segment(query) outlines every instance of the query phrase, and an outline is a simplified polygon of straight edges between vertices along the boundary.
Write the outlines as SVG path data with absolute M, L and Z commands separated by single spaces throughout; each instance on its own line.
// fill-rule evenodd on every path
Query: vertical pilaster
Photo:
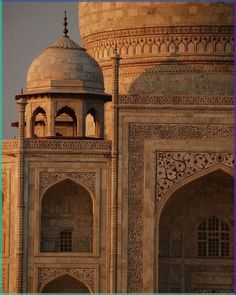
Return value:
M 54 103 L 53 99 L 49 99 L 49 113 L 47 115 L 47 136 L 55 136 L 55 101 Z
M 16 280 L 15 285 L 15 293 L 23 293 L 23 261 L 24 257 L 23 253 L 24 233 L 24 153 L 25 131 L 25 113 L 26 101 L 25 97 L 21 96 L 17 102 L 19 114 L 18 147 L 18 172 L 17 170 L 18 178 L 18 182 L 17 184 L 18 190 L 16 214 L 16 251 L 15 255 L 16 255 L 15 263 L 16 269 L 15 276 Z
M 112 58 L 113 66 L 113 76 L 112 99 L 112 172 L 112 187 L 110 207 L 111 224 L 110 241 L 110 255 L 109 260 L 110 264 L 109 268 L 110 276 L 110 288 L 109 293 L 117 293 L 117 234 L 118 230 L 117 228 L 118 206 L 118 142 L 119 120 L 119 116 L 118 112 L 119 112 L 118 106 L 119 90 L 119 64 L 121 59 L 115 48 L 114 58 Z

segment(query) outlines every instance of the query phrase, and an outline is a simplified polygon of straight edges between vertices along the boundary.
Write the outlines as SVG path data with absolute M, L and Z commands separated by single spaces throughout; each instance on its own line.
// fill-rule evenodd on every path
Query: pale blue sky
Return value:
M 64 10 L 67 9 L 69 35 L 74 41 L 80 44 L 80 39 L 77 21 L 77 3 L 70 2 L 50 3 L 34 3 L 30 2 L 14 3 L 9 3 L 3 2 L 3 89 L 3 139 L 12 138 L 17 134 L 17 128 L 11 127 L 11 122 L 17 121 L 17 109 L 15 101 L 15 94 L 19 94 L 21 88 L 25 88 L 26 77 L 28 68 L 33 60 L 42 50 L 56 41 L 62 36 L 63 26 Z

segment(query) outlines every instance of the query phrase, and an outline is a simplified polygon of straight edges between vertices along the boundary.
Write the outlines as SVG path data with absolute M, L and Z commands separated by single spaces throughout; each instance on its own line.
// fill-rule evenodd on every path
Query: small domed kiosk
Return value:
M 65 24 L 64 35 L 59 41 L 48 47 L 38 56 L 33 61 L 28 70 L 25 96 L 27 101 L 26 112 L 26 137 L 52 137 L 56 136 L 73 137 L 84 137 L 103 138 L 104 120 L 104 103 L 111 100 L 111 96 L 104 92 L 103 74 L 97 62 L 81 47 L 69 38 L 65 16 Z M 21 98 L 20 94 L 17 99 Z

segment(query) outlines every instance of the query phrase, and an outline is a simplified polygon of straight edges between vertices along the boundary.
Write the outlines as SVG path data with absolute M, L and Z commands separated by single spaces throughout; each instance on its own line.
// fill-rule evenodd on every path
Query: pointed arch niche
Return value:
M 177 293 L 190 292 L 203 292 L 207 293 L 216 292 L 225 292 L 233 290 L 233 180 L 233 176 L 217 166 L 199 174 L 193 176 L 181 186 L 177 184 L 166 197 L 161 206 L 161 211 L 157 211 L 156 236 L 155 265 L 155 272 L 157 284 L 155 292 L 173 292 Z M 216 253 L 213 255 L 207 255 L 203 258 L 199 253 L 199 245 L 202 247 L 207 246 L 206 252 Z M 203 220 L 208 220 L 207 224 L 207 228 L 200 232 L 201 236 L 199 241 L 199 225 L 202 225 Z M 218 250 L 225 246 L 226 239 L 229 244 L 229 249 L 228 253 Z M 229 225 L 226 232 L 225 224 Z M 204 253 L 205 250 L 201 248 Z
M 88 137 L 95 137 L 99 138 L 101 134 L 100 133 L 100 123 L 98 117 L 97 111 L 93 108 L 91 108 L 87 113 L 85 119 L 85 136 Z
M 65 274 L 47 283 L 42 289 L 40 293 L 56 293 L 54 294 L 61 293 L 90 293 L 90 291 L 88 287 L 85 284 L 71 276 L 67 274 Z
M 59 110 L 58 111 L 55 118 L 55 136 L 66 136 L 70 137 L 78 135 L 77 134 L 77 118 L 74 110 L 66 105 Z
M 43 137 L 47 136 L 48 128 L 47 124 L 47 120 L 46 111 L 41 107 L 37 107 L 34 111 L 31 120 L 31 137 Z
M 58 252 L 63 253 L 74 252 L 91 253 L 93 252 L 94 218 L 93 199 L 89 191 L 83 186 L 72 180 L 73 179 L 66 178 L 54 184 L 46 190 L 42 197 L 41 204 L 41 211 L 40 248 L 40 252 Z

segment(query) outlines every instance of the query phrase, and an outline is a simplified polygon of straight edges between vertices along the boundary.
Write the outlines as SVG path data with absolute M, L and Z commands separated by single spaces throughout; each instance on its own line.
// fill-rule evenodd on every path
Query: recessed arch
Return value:
M 93 199 L 89 191 L 85 187 L 80 185 L 76 182 L 68 178 L 66 178 L 50 186 L 44 193 L 41 199 L 41 208 L 40 212 L 41 218 L 41 252 L 89 252 L 89 253 L 93 251 L 93 226 L 94 218 L 93 214 L 94 210 L 93 205 Z
M 155 220 L 157 221 L 157 227 L 160 214 L 165 205 L 174 193 L 176 191 L 182 187 L 195 180 L 201 177 L 209 174 L 214 171 L 221 170 L 225 173 L 233 177 L 234 175 L 234 169 L 221 163 L 217 163 L 217 164 L 211 166 L 202 170 L 202 171 L 197 172 L 176 183 L 165 193 L 157 204 L 156 207 L 156 216 Z
M 79 280 L 71 275 L 67 274 L 66 274 L 59 276 L 50 281 L 49 282 L 45 283 L 40 292 L 41 293 L 87 293 L 91 293 L 91 292 L 87 285 L 83 282 Z
M 95 108 L 91 107 L 87 112 L 85 118 L 85 136 L 88 137 L 100 137 L 100 125 L 98 113 Z
M 46 111 L 40 106 L 33 111 L 33 113 L 31 119 L 31 136 L 34 137 L 43 137 L 47 136 L 47 129 L 48 131 L 47 120 Z
M 40 196 L 40 204 L 42 201 L 42 199 L 45 194 L 48 190 L 55 185 L 56 185 L 62 182 L 63 181 L 68 180 L 73 182 L 84 188 L 84 189 L 88 191 L 94 203 L 94 198 L 95 198 L 94 194 L 89 187 L 85 185 L 85 184 L 81 182 L 77 179 L 74 179 L 69 176 L 66 176 L 61 179 L 57 180 L 54 182 L 53 182 L 49 185 L 47 187 L 42 193 Z
M 72 108 L 68 106 L 64 106 L 57 111 L 55 118 L 55 135 L 58 136 L 76 136 L 77 132 L 77 118 L 75 112 Z
M 189 292 L 196 292 L 203 289 L 210 292 L 223 289 L 231 291 L 232 287 L 233 268 L 229 266 L 232 265 L 233 253 L 233 231 L 230 225 L 233 220 L 233 169 L 220 163 L 202 171 L 185 179 L 178 184 L 174 185 L 170 191 L 166 193 L 167 198 L 161 205 L 157 211 L 156 219 L 155 254 L 155 273 L 158 284 L 155 288 L 155 292 L 174 292 L 178 293 Z M 227 230 L 217 230 L 209 235 L 208 231 L 205 241 L 204 231 L 200 232 L 202 240 L 198 240 L 198 228 L 203 220 L 208 220 L 218 222 L 224 221 L 224 224 L 228 224 Z M 209 272 L 209 276 L 197 277 L 191 281 L 187 280 L 181 266 L 182 264 L 192 265 L 198 272 L 202 271 L 195 266 L 200 265 Z M 219 257 L 223 259 L 229 270 L 227 276 L 228 282 L 224 287 L 224 279 L 217 279 L 217 286 L 210 286 L 210 277 L 214 277 L 215 273 L 211 269 L 210 265 L 214 262 L 220 274 L 224 274 L 225 270 L 218 261 Z M 183 231 L 182 236 L 177 229 L 177 234 L 172 234 L 176 225 L 180 224 Z M 204 245 L 210 254 L 203 259 L 204 249 Z M 202 255 L 198 255 L 199 247 L 199 242 L 201 247 Z M 162 231 L 163 228 L 168 228 L 168 234 Z M 180 249 L 176 252 L 176 248 Z

